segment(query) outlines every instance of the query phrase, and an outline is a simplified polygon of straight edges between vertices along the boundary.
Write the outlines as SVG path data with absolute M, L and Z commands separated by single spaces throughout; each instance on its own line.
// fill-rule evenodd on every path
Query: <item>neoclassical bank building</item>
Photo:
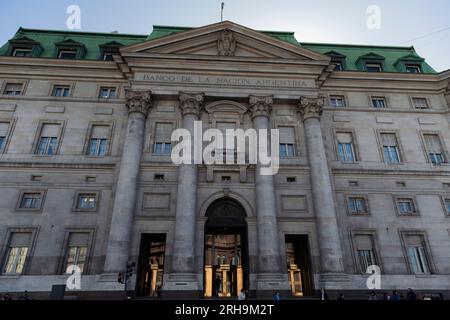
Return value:
M 53 286 L 67 284 L 68 277 L 80 276 L 79 288 L 66 287 L 66 295 L 82 298 L 124 298 L 125 282 L 130 295 L 145 298 L 234 298 L 243 289 L 249 290 L 250 298 L 270 298 L 277 291 L 285 298 L 318 296 L 320 289 L 326 289 L 332 298 L 339 293 L 365 299 L 372 288 L 382 292 L 412 288 L 422 294 L 447 296 L 450 292 L 450 71 L 437 72 L 411 47 L 399 47 L 298 42 L 292 32 L 258 31 L 227 21 L 197 28 L 155 26 L 150 34 L 138 35 L 40 30 L 20 28 L 0 50 L 0 293 L 18 294 L 26 290 L 33 296 L 48 298 Z M 262 175 L 262 163 L 173 163 L 171 155 L 177 143 L 171 139 L 175 129 L 186 129 L 194 137 L 194 123 L 200 123 L 203 131 L 213 128 L 225 133 L 230 129 L 278 129 L 280 168 L 275 175 Z M 225 147 L 214 151 L 215 155 L 236 159 L 237 150 Z

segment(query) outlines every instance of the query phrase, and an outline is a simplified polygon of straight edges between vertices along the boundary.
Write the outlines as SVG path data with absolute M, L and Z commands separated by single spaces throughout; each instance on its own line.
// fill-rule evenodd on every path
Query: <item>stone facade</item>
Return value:
M 117 280 L 118 272 L 124 272 L 128 261 L 139 262 L 143 234 L 165 234 L 166 240 L 162 293 L 170 297 L 184 292 L 189 297 L 203 297 L 205 227 L 209 205 L 221 199 L 234 199 L 245 211 L 249 289 L 258 296 L 278 291 L 290 291 L 286 258 L 286 235 L 303 235 L 308 237 L 308 255 L 313 290 L 366 291 L 367 274 L 362 271 L 360 250 L 369 248 L 360 239 L 371 239 L 371 251 L 382 272 L 382 290 L 413 288 L 424 291 L 448 294 L 450 278 L 450 183 L 449 72 L 422 74 L 383 72 L 334 71 L 329 57 L 227 21 L 124 47 L 110 61 L 70 60 L 0 56 L 0 123 L 8 123 L 0 156 L 0 256 L 1 262 L 0 291 L 41 293 L 50 292 L 52 285 L 66 283 L 65 268 L 72 234 L 86 234 L 83 244 L 87 249 L 80 291 L 72 294 L 115 296 L 125 289 Z M 260 165 L 173 165 L 170 155 L 155 151 L 158 141 L 159 123 L 193 131 L 196 120 L 201 120 L 204 130 L 227 123 L 242 129 L 290 128 L 294 155 L 281 158 L 279 174 L 273 176 L 259 175 Z M 20 274 L 4 273 L 14 234 L 29 234 L 25 263 Z M 57 146 L 52 155 L 38 154 L 46 124 L 56 128 Z M 102 156 L 89 155 L 94 130 L 98 125 L 107 131 L 102 138 L 107 140 Z M 384 133 L 396 137 L 397 163 L 388 163 L 383 145 Z M 440 138 L 443 164 L 432 164 L 428 140 L 430 135 Z M 410 250 L 413 246 L 423 248 L 426 270 L 416 271 Z M 339 134 L 351 137 L 352 161 L 343 161 Z M 79 195 L 88 194 L 96 199 L 96 208 L 79 208 Z M 108 99 L 98 98 L 102 87 L 115 88 L 118 96 Z M 21 95 L 6 95 L 7 84 L 22 84 Z M 40 196 L 40 205 L 27 207 L 23 199 L 32 194 Z M 60 97 L 51 96 L 57 86 L 66 86 L 70 93 Z M 387 107 L 380 109 L 370 105 L 375 97 L 383 97 Z M 414 109 L 415 98 L 425 98 L 428 109 Z M 365 203 L 363 209 L 352 212 L 354 198 Z M 330 101 L 338 95 L 346 107 L 334 107 Z M 127 285 L 133 289 L 137 282 L 135 273 Z M 404 214 L 404 202 L 412 206 L 410 214 Z

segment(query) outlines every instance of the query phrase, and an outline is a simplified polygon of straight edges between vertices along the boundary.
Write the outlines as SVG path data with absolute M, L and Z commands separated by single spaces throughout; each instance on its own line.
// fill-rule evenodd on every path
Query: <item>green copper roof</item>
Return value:
M 58 53 L 57 43 L 74 43 L 82 46 L 83 50 L 82 59 L 95 60 L 101 59 L 101 46 L 111 44 L 115 45 L 120 44 L 125 46 L 159 38 L 193 29 L 188 27 L 183 27 L 163 26 L 155 25 L 152 32 L 148 35 L 136 35 L 113 33 L 101 33 L 43 30 L 29 29 L 19 28 L 12 40 L 20 40 L 25 39 L 28 41 L 32 40 L 40 44 L 39 50 L 34 50 L 36 56 L 50 58 L 56 58 Z M 412 63 L 421 65 L 422 73 L 436 73 L 436 71 L 425 62 L 423 58 L 416 53 L 414 47 L 399 47 L 341 44 L 305 43 L 297 41 L 293 32 L 259 31 L 262 33 L 294 45 L 300 46 L 319 53 L 332 55 L 344 60 L 343 66 L 345 70 L 356 71 L 364 71 L 364 59 L 373 59 L 380 56 L 384 58 L 380 60 L 383 66 L 384 72 L 405 72 L 405 63 Z M 11 54 L 11 43 L 6 43 L 0 50 L 0 55 L 6 55 Z

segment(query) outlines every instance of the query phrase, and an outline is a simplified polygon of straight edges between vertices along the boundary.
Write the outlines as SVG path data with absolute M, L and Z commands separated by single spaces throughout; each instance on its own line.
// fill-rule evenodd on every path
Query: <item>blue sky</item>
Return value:
M 254 29 L 265 30 L 295 31 L 298 41 L 315 42 L 348 43 L 390 45 L 414 45 L 419 54 L 425 58 L 438 71 L 450 69 L 450 0 L 397 0 L 393 1 L 379 0 L 307 0 L 224 0 L 225 4 L 224 18 Z M 116 30 L 122 33 L 147 34 L 151 32 L 152 25 L 201 26 L 220 21 L 220 4 L 223 0 L 57 0 L 0 0 L 0 40 L 2 44 L 12 37 L 19 27 L 46 29 L 66 29 L 67 7 L 73 4 L 81 7 L 81 31 L 93 31 L 110 32 Z M 381 29 L 369 29 L 366 24 L 368 17 L 366 10 L 369 5 L 377 5 L 381 10 Z

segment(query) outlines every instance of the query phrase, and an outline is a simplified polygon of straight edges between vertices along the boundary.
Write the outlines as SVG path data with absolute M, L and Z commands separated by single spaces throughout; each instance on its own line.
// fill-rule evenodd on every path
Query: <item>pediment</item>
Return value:
M 286 59 L 307 60 L 330 61 L 329 57 L 287 42 L 280 40 L 268 35 L 228 21 L 226 21 L 199 28 L 191 29 L 186 31 L 125 47 L 120 50 L 124 54 L 131 53 L 152 54 L 191 55 L 231 57 L 277 59 Z

